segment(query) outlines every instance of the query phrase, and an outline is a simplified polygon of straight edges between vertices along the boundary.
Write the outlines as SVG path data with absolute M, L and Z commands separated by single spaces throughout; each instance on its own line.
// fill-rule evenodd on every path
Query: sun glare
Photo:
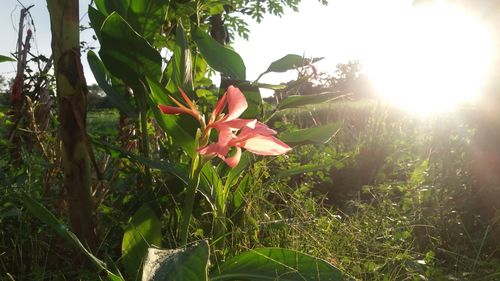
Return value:
M 365 71 L 372 81 L 377 92 L 381 95 L 397 105 L 419 113 L 427 113 L 448 111 L 465 102 L 473 102 L 481 91 L 490 66 L 490 61 L 493 55 L 493 46 L 489 32 L 482 24 L 480 20 L 452 6 L 437 5 L 422 7 L 417 7 L 407 11 L 404 17 L 399 16 L 398 20 L 378 34 L 378 39 L 363 60 Z

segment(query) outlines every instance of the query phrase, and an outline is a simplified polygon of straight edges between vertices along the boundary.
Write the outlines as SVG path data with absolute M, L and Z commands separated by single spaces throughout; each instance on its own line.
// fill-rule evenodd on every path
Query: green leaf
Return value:
M 201 53 L 209 65 L 214 69 L 229 76 L 234 79 L 245 80 L 246 74 L 245 75 L 246 70 L 245 65 L 240 55 L 234 51 L 223 46 L 216 41 L 209 35 L 198 27 L 194 27 L 191 32 L 192 34 L 192 38 L 198 47 Z
M 281 90 L 286 88 L 287 86 L 283 84 L 279 85 L 268 84 L 264 83 L 254 83 L 253 85 L 259 88 L 262 88 L 274 90 Z
M 140 80 L 147 76 L 159 81 L 161 76 L 161 57 L 157 50 L 152 47 L 147 41 L 136 32 L 132 28 L 118 13 L 114 12 L 107 17 L 102 26 L 101 31 L 102 40 L 99 54 L 107 69 L 115 76 L 126 82 L 127 84 L 136 86 L 140 85 Z
M 207 281 L 209 250 L 208 244 L 205 240 L 193 246 L 187 248 L 166 250 L 164 249 L 149 248 L 148 255 L 144 264 L 143 275 L 143 281 L 183 281 L 187 280 L 192 281 Z
M 225 192 L 229 191 L 229 188 L 236 184 L 238 178 L 242 175 L 244 170 L 249 166 L 250 162 L 250 158 L 248 153 L 243 153 L 237 166 L 231 169 L 230 170 L 226 179 L 225 186 L 224 188 Z
M 244 198 L 246 194 L 251 182 L 251 178 L 249 174 L 246 174 L 235 189 L 231 192 L 232 196 L 232 201 L 235 208 L 239 208 L 243 203 L 244 202 Z
M 90 50 L 87 55 L 87 59 L 90 67 L 97 82 L 99 86 L 106 94 L 109 98 L 111 103 L 122 112 L 130 118 L 134 120 L 138 120 L 138 115 L 134 108 L 132 104 L 132 100 L 126 95 L 126 89 L 124 83 L 119 83 L 116 78 L 111 75 L 102 62 L 93 51 Z
M 90 26 L 93 28 L 96 35 L 99 41 L 101 41 L 101 28 L 106 18 L 106 16 L 96 9 L 90 5 L 88 7 L 88 15 L 90 22 Z
M 161 28 L 164 23 L 167 6 L 170 1 L 166 0 L 143 0 L 139 1 L 133 0 L 127 0 L 128 8 L 125 16 L 123 15 L 139 34 L 149 41 L 152 44 L 156 35 L 161 34 Z
M 285 98 L 278 104 L 277 109 L 280 110 L 299 107 L 308 105 L 312 104 L 316 104 L 326 102 L 328 102 L 346 97 L 348 95 L 339 93 L 329 92 L 313 95 L 297 95 L 289 96 Z
M 122 244 L 122 261 L 129 276 L 137 280 L 141 278 L 140 274 L 143 260 L 146 256 L 149 247 L 153 245 L 161 247 L 161 224 L 155 213 L 148 206 L 143 206 L 133 215 L 124 234 Z
M 14 58 L 9 57 L 1 55 L 0 56 L 0 64 L 1 62 L 16 61 Z
M 74 246 L 75 248 L 79 250 L 99 269 L 105 271 L 107 276 L 108 280 L 115 281 L 123 281 L 123 278 L 109 271 L 107 267 L 106 263 L 96 257 L 88 250 L 83 245 L 73 232 L 72 232 L 61 222 L 48 210 L 41 204 L 25 193 L 21 193 L 21 198 L 23 202 L 26 207 L 32 214 L 50 227 L 59 235 Z
M 302 281 L 306 280 L 311 281 L 338 281 L 345 280 L 341 271 L 331 264 L 321 259 L 302 253 L 293 250 L 276 248 L 264 248 L 245 252 L 229 260 L 223 264 L 210 275 L 212 281 L 223 280 L 263 281 L 268 280 L 272 281 L 276 280 L 285 281 Z
M 172 78 L 176 85 L 176 88 L 179 87 L 185 90 L 192 87 L 188 83 L 192 81 L 191 68 L 191 53 L 185 32 L 182 25 L 178 24 L 176 31 L 175 46 L 173 49 L 173 65 Z
M 309 65 L 311 62 L 314 63 L 324 58 L 315 58 L 311 60 L 299 55 L 293 54 L 289 54 L 271 63 L 265 73 L 272 72 L 285 72 L 289 70 Z
M 340 129 L 341 125 L 339 122 L 312 128 L 303 129 L 291 132 L 280 134 L 280 140 L 292 146 L 310 144 L 322 144 L 327 143 Z

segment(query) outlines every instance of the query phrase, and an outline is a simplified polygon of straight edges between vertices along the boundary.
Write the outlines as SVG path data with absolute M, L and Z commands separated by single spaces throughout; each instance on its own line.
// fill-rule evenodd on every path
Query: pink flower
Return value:
M 248 107 L 246 99 L 239 89 L 232 86 L 229 86 L 226 92 L 218 102 L 212 114 L 207 126 L 202 126 L 205 128 L 201 140 L 207 140 L 213 127 L 218 133 L 218 142 L 210 144 L 201 142 L 201 147 L 197 150 L 201 154 L 210 157 L 218 157 L 231 167 L 235 167 L 239 163 L 241 156 L 241 147 L 255 154 L 262 155 L 281 155 L 286 153 L 292 149 L 289 146 L 273 136 L 277 133 L 255 119 L 242 119 L 238 118 Z M 172 98 L 179 107 L 160 106 L 160 109 L 167 114 L 174 114 L 185 113 L 190 114 L 196 118 L 202 120 L 199 113 L 196 108 L 183 92 L 181 91 L 183 97 L 191 108 L 187 108 Z M 231 147 L 235 147 L 235 154 L 229 158 L 227 156 Z M 222 112 L 227 104 L 228 112 L 225 116 Z

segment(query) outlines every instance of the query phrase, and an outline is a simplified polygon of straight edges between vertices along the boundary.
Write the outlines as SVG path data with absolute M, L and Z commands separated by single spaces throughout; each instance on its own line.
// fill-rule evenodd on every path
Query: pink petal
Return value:
M 225 163 L 229 166 L 233 168 L 236 167 L 240 160 L 241 156 L 241 149 L 238 147 L 236 147 L 236 151 L 234 155 L 228 158 L 222 158 Z
M 204 147 L 199 149 L 198 152 L 199 154 L 206 155 L 222 157 L 226 155 L 228 153 L 228 149 L 224 149 L 226 148 L 220 146 L 218 143 L 213 143 L 215 144 L 210 144 Z
M 213 119 L 214 122 L 215 120 L 220 113 L 221 113 L 224 108 L 224 107 L 226 104 L 227 99 L 227 95 L 225 92 L 224 94 L 219 100 L 216 105 L 212 114 L 211 119 Z
M 255 154 L 262 155 L 281 155 L 286 153 L 292 149 L 289 146 L 278 139 L 272 136 L 255 135 L 234 145 L 242 147 L 251 152 Z
M 222 121 L 215 122 L 213 126 L 214 126 L 218 131 L 220 127 L 228 127 L 233 130 L 239 130 L 244 127 L 247 127 L 254 128 L 257 122 L 256 119 L 241 119 L 237 118 L 229 121 L 225 121 L 221 120 Z
M 188 112 L 190 111 L 183 108 L 176 107 L 163 105 L 158 105 L 159 109 L 165 114 L 179 114 L 184 113 L 191 114 L 191 112 Z
M 237 88 L 233 86 L 229 86 L 227 90 L 227 94 L 228 112 L 224 119 L 228 121 L 235 119 L 238 117 L 247 109 L 248 105 L 245 97 L 241 91 Z
M 278 133 L 274 130 L 268 127 L 267 125 L 260 122 L 257 122 L 254 127 L 253 131 L 255 134 L 266 135 L 274 135 Z M 244 128 L 244 129 L 248 130 L 249 129 Z

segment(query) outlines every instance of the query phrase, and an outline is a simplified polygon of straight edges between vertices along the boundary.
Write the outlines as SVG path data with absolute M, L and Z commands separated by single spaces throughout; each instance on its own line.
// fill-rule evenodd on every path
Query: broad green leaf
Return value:
M 285 72 L 289 70 L 305 66 L 311 63 L 316 62 L 324 58 L 315 58 L 311 60 L 299 55 L 293 54 L 289 54 L 271 63 L 265 73 L 270 72 Z
M 102 39 L 99 54 L 107 69 L 115 76 L 126 82 L 128 85 L 139 86 L 142 79 L 147 76 L 159 82 L 161 75 L 161 56 L 147 41 L 136 32 L 132 28 L 118 13 L 114 12 L 102 23 L 101 34 Z
M 284 142 L 291 146 L 310 144 L 322 144 L 326 143 L 340 130 L 341 124 L 339 123 L 334 123 L 317 127 L 298 130 L 292 132 L 282 133 L 279 138 Z
M 82 252 L 99 270 L 103 270 L 106 274 L 107 280 L 116 281 L 123 281 L 123 278 L 109 271 L 107 267 L 106 263 L 96 257 L 88 250 L 84 246 L 74 233 L 69 230 L 66 225 L 61 222 L 48 210 L 41 204 L 25 193 L 21 194 L 21 198 L 24 204 L 29 211 L 35 216 L 50 227 L 59 235 L 74 246 L 74 247 Z
M 277 109 L 279 110 L 304 106 L 312 104 L 316 104 L 326 102 L 328 102 L 346 97 L 348 95 L 339 93 L 329 92 L 313 95 L 297 95 L 289 96 L 285 98 L 278 104 Z
M 94 1 L 99 12 L 106 16 L 114 12 L 119 14 L 142 36 L 152 44 L 156 35 L 160 34 L 161 26 L 164 20 L 168 2 L 167 0 L 143 0 L 139 1 L 135 0 L 116 0 L 112 1 L 106 0 L 96 0 Z
M 234 79 L 245 80 L 246 74 L 245 75 L 246 70 L 245 65 L 239 54 L 232 50 L 224 47 L 216 41 L 209 35 L 198 27 L 194 27 L 191 32 L 192 34 L 192 38 L 198 47 L 201 53 L 209 65 L 214 69 L 229 76 Z
M 140 274 L 143 260 L 145 259 L 149 247 L 153 246 L 161 247 L 161 224 L 155 213 L 148 206 L 143 206 L 133 215 L 125 231 L 122 242 L 122 261 L 129 276 L 135 280 L 139 280 L 141 278 Z
M 0 64 L 1 62 L 16 61 L 15 59 L 7 56 L 0 55 Z
M 99 41 L 101 41 L 101 29 L 102 25 L 106 18 L 106 16 L 104 15 L 99 11 L 90 5 L 88 7 L 88 15 L 90 22 L 90 26 L 93 28 L 96 35 Z
M 171 136 L 173 140 L 173 144 L 182 147 L 188 155 L 192 155 L 195 150 L 194 137 L 197 128 L 192 128 L 194 120 L 191 116 L 181 116 L 163 114 L 158 107 L 159 104 L 169 105 L 173 105 L 169 97 L 169 93 L 155 80 L 151 80 L 147 79 L 151 95 L 148 101 L 155 117 L 155 118 L 160 126 L 167 134 Z
M 126 91 L 124 83 L 119 83 L 116 78 L 111 75 L 105 67 L 102 62 L 93 51 L 89 51 L 87 55 L 87 59 L 90 67 L 97 82 L 100 87 L 106 94 L 109 98 L 111 103 L 130 118 L 137 121 L 138 116 L 132 104 L 132 100 L 126 95 Z
M 277 280 L 282 281 L 337 281 L 346 280 L 341 271 L 331 264 L 323 260 L 294 250 L 275 248 L 263 248 L 245 252 L 235 257 L 230 259 L 224 263 L 210 275 L 212 281 L 224 280 L 259 281 L 273 281 Z
M 168 0 L 144 0 L 140 1 L 134 0 L 127 0 L 128 6 L 126 14 L 126 18 L 138 33 L 146 39 L 152 44 L 153 44 L 156 35 L 161 34 L 161 29 L 165 19 L 165 15 L 167 10 Z
M 144 264 L 142 281 L 199 281 L 208 281 L 207 273 L 208 269 L 209 247 L 207 242 L 203 240 L 199 243 L 190 247 L 179 249 L 163 249 L 149 248 L 147 257 Z

